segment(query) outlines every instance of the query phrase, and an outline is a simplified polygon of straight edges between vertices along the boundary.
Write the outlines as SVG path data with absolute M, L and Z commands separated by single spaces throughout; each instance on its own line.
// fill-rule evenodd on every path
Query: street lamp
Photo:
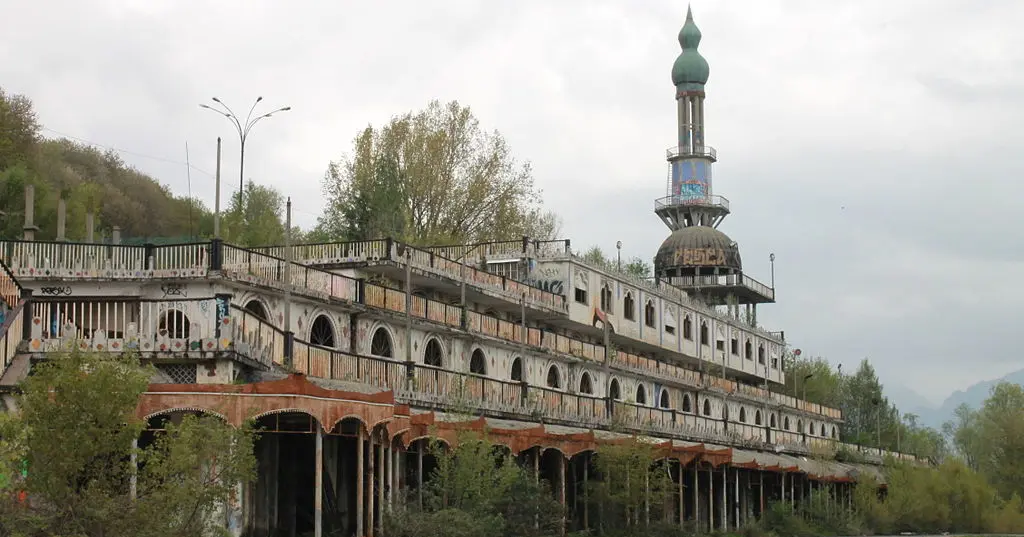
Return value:
M 239 197 L 239 203 L 241 203 L 244 184 L 244 167 L 245 143 L 251 129 L 256 123 L 265 118 L 271 117 L 273 114 L 291 110 L 290 106 L 282 107 L 272 111 L 253 118 L 252 114 L 257 104 L 262 101 L 263 97 L 259 95 L 252 105 L 244 121 L 241 121 L 233 111 L 217 97 L 212 97 L 212 100 L 220 106 L 223 110 L 209 106 L 205 104 L 199 104 L 200 107 L 213 111 L 229 119 L 235 128 L 240 140 L 240 167 L 239 174 L 240 178 Z
M 617 270 L 621 273 L 622 269 L 621 264 L 621 252 L 622 242 L 621 240 L 616 242 L 617 254 Z
M 775 257 L 776 257 L 774 253 L 771 253 L 769 257 L 770 262 L 771 266 L 771 286 L 774 291 L 775 284 L 774 267 Z

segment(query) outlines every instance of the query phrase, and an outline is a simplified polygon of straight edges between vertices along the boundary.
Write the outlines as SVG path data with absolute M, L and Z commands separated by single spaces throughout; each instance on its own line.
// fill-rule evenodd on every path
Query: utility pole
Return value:
M 291 325 L 291 268 L 293 255 L 291 241 L 292 243 L 292 233 L 291 218 L 292 204 L 289 196 L 286 201 L 285 246 L 285 261 L 284 274 L 285 278 L 284 293 L 284 329 L 289 332 L 292 330 Z
M 214 239 L 220 239 L 220 213 L 221 191 L 221 164 L 222 142 L 221 137 L 217 137 L 216 165 L 215 186 L 215 197 L 214 228 Z

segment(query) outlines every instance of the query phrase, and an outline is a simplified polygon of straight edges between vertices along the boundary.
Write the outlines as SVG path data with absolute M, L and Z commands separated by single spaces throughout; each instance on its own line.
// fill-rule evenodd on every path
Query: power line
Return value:
M 71 135 L 46 127 L 41 127 L 41 130 L 47 131 L 60 136 L 71 139 L 90 145 L 110 150 L 116 152 L 173 164 L 184 165 L 188 168 L 208 176 L 212 178 L 214 175 L 187 162 L 161 157 L 146 154 L 118 148 Z

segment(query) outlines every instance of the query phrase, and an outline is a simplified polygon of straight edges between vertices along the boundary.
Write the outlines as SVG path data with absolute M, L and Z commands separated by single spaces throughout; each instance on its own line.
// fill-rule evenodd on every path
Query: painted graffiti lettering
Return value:
M 556 265 L 549 265 L 540 267 L 534 266 L 530 272 L 528 280 L 529 284 L 550 293 L 558 295 L 565 295 L 565 282 L 566 278 L 561 268 Z
M 174 283 L 167 283 L 160 286 L 165 298 L 169 296 L 174 296 L 187 297 L 187 291 L 182 284 Z
M 72 289 L 68 286 L 52 286 L 48 287 L 41 287 L 40 290 L 43 295 L 55 296 L 68 295 L 68 296 L 72 294 Z

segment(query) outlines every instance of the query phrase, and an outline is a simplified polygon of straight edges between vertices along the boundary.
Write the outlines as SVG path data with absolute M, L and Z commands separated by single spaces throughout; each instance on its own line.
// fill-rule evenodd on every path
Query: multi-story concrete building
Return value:
M 419 249 L 390 239 L 283 247 L 240 248 L 216 240 L 191 244 L 134 246 L 33 241 L 32 211 L 26 211 L 26 240 L 0 242 L 4 271 L 1 288 L 5 304 L 0 387 L 11 387 L 30 372 L 31 364 L 71 345 L 100 352 L 136 351 L 160 371 L 139 407 L 153 427 L 191 412 L 212 413 L 236 425 L 252 418 L 266 431 L 257 444 L 259 480 L 239 492 L 237 504 L 225 508 L 225 523 L 237 535 L 245 528 L 260 536 L 276 530 L 334 530 L 370 536 L 380 524 L 382 510 L 399 490 L 419 484 L 431 465 L 423 445 L 430 436 L 453 442 L 458 431 L 487 429 L 491 440 L 505 445 L 552 484 L 572 527 L 588 527 L 591 518 L 580 499 L 593 452 L 604 442 L 633 436 L 659 445 L 679 487 L 676 517 L 707 529 L 734 527 L 762 512 L 767 501 L 799 501 L 812 489 L 827 490 L 834 502 L 850 501 L 848 484 L 864 471 L 879 476 L 872 466 L 831 462 L 842 424 L 841 412 L 783 394 L 785 338 L 756 324 L 756 305 L 775 301 L 775 289 L 744 275 L 737 244 L 716 228 L 729 212 L 729 201 L 712 193 L 711 171 L 718 154 L 704 143 L 704 90 L 709 68 L 697 50 L 701 35 L 689 13 L 679 37 L 683 49 L 672 70 L 679 116 L 678 140 L 668 152 L 670 174 L 667 196 L 655 201 L 655 212 L 672 231 L 655 256 L 655 278 L 640 278 L 575 256 L 569 241 L 523 239 Z M 861 454 L 880 463 L 878 450 Z

